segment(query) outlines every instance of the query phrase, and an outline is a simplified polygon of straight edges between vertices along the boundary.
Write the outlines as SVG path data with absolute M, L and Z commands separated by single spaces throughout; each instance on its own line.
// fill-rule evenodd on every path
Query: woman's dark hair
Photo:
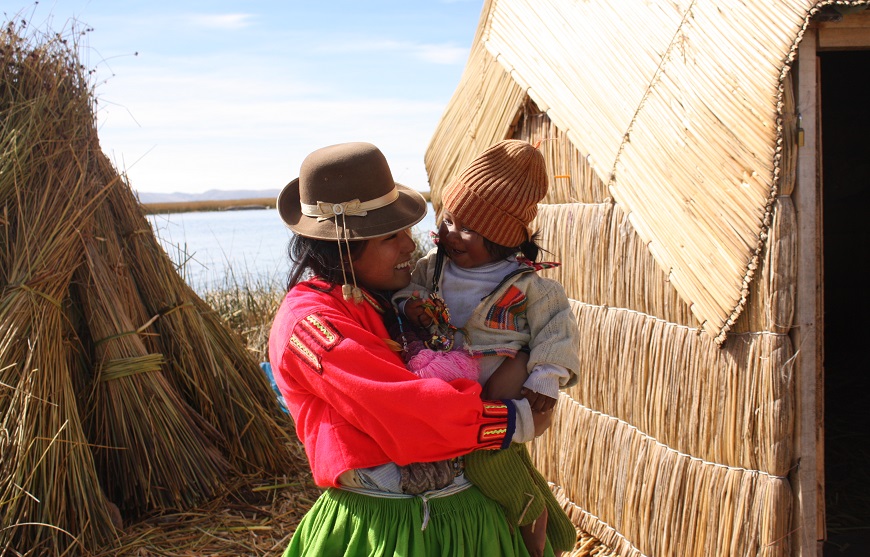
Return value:
M 540 233 L 537 231 L 532 234 L 530 239 L 517 246 L 513 247 L 503 246 L 495 243 L 483 237 L 484 246 L 488 253 L 499 260 L 509 257 L 521 252 L 524 257 L 532 262 L 536 263 L 541 251 L 546 251 L 537 244 L 540 238 Z
M 343 250 L 339 253 L 339 243 L 335 240 L 324 240 L 305 237 L 297 234 L 293 234 L 288 244 L 288 253 L 291 263 L 291 269 L 288 279 L 287 290 L 311 276 L 319 276 L 332 283 L 339 284 L 344 284 L 344 275 L 342 271 L 342 254 L 346 253 L 345 245 L 341 245 Z M 365 247 L 367 240 L 349 241 L 351 260 L 356 259 Z M 346 267 L 346 272 L 350 277 L 350 269 Z

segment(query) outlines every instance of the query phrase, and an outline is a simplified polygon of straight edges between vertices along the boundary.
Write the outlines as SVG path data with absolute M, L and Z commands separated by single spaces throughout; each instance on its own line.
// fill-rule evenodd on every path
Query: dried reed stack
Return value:
M 93 114 L 93 91 L 77 54 L 77 35 L 23 37 L 24 28 L 9 24 L 0 31 L 0 402 L 0 555 L 75 555 L 108 550 L 116 543 L 115 504 L 123 509 L 128 520 L 143 512 L 182 508 L 212 496 L 231 473 L 295 474 L 302 466 L 289 419 L 280 413 L 267 381 L 247 351 L 182 280 L 156 241 L 132 192 L 100 150 Z
M 139 511 L 157 508 L 182 508 L 193 505 L 214 494 L 225 481 L 230 465 L 215 446 L 220 434 L 182 400 L 165 376 L 163 355 L 147 351 L 112 281 L 106 279 L 112 275 L 97 249 L 93 238 L 85 238 L 83 248 L 87 263 L 80 268 L 77 281 L 85 317 L 93 342 L 92 385 L 86 405 L 91 411 L 86 421 L 100 477 L 109 498 L 123 510 Z
M 286 423 L 279 421 L 280 413 L 268 382 L 257 363 L 244 348 L 240 339 L 220 322 L 219 318 L 180 277 L 156 239 L 137 201 L 127 192 L 117 190 L 109 193 L 109 202 L 119 236 L 123 239 L 125 263 L 138 287 L 147 315 L 159 316 L 151 327 L 158 350 L 165 355 L 171 371 L 167 376 L 187 402 L 210 423 L 223 432 L 223 440 L 233 465 L 250 472 L 264 469 L 280 473 L 287 472 L 287 457 L 275 447 L 284 445 L 293 439 Z

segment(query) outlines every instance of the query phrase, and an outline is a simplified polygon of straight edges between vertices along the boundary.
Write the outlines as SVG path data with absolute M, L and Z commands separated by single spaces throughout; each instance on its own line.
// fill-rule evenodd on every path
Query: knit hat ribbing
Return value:
M 502 246 L 515 247 L 530 239 L 529 225 L 537 213 L 537 204 L 547 194 L 548 182 L 544 157 L 540 151 L 528 142 L 517 140 L 504 140 L 487 149 L 466 167 L 455 181 L 446 188 L 442 196 L 444 208 L 453 214 L 467 227 L 490 241 Z

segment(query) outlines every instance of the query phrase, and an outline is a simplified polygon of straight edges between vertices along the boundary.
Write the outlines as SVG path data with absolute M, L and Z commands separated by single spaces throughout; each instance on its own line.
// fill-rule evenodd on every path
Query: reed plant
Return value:
M 234 333 L 238 335 L 253 357 L 259 362 L 268 362 L 268 339 L 272 320 L 286 292 L 284 281 L 279 279 L 255 277 L 228 273 L 221 284 L 203 293 L 203 300 Z
M 50 554 L 75 548 L 110 545 L 116 535 L 95 471 L 75 391 L 75 360 L 68 351 L 74 336 L 65 319 L 65 299 L 74 271 L 80 263 L 77 231 L 83 227 L 108 184 L 92 184 L 87 178 L 88 152 L 97 143 L 88 100 L 90 91 L 73 54 L 55 37 L 34 48 L 21 37 L 18 29 L 11 24 L 0 30 L 0 51 L 4 62 L 0 68 L 0 161 L 0 204 L 3 213 L 0 289 L 0 408 L 6 442 L 0 464 L 0 500 L 4 509 L 0 534 L 0 550 Z

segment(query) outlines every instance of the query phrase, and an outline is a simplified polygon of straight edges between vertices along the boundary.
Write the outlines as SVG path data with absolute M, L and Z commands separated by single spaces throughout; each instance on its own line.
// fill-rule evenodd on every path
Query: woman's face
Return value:
M 367 240 L 362 252 L 353 260 L 353 267 L 357 283 L 371 290 L 383 290 L 394 291 L 405 287 L 410 283 L 411 273 L 411 256 L 416 247 L 409 228 L 395 233 Z

